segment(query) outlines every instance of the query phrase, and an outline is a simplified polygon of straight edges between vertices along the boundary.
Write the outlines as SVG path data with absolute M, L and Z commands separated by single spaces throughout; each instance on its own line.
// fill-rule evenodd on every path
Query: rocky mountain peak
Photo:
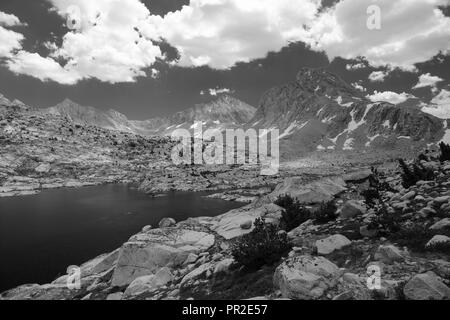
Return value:
M 340 96 L 343 97 L 354 97 L 363 98 L 360 92 L 348 84 L 338 76 L 324 69 L 318 69 L 302 68 L 298 73 L 296 79 L 299 86 L 308 93 L 318 95 L 336 98 Z

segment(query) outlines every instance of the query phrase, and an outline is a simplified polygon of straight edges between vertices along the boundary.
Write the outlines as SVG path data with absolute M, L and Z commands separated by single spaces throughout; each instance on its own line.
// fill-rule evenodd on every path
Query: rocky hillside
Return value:
M 0 95 L 0 112 L 4 112 L 16 110 L 14 111 L 22 110 L 26 110 L 30 108 L 25 105 L 25 104 L 18 100 L 11 101 L 9 100 L 1 94 Z
M 270 300 L 282 299 L 305 300 L 450 300 L 450 185 L 450 161 L 440 163 L 431 157 L 426 160 L 422 157 L 421 167 L 433 172 L 433 180 L 419 182 L 405 189 L 401 171 L 394 168 L 359 171 L 306 183 L 299 176 L 286 179 L 270 194 L 262 197 L 249 205 L 214 218 L 195 218 L 178 223 L 168 217 L 155 228 L 148 226 L 118 249 L 81 265 L 81 289 L 70 290 L 66 287 L 67 275 L 45 285 L 25 285 L 3 293 L 0 299 L 30 299 L 137 300 L 212 299 L 247 299 Z M 290 249 L 287 254 L 264 266 L 250 269 L 236 261 L 236 246 L 246 241 L 245 249 L 255 255 L 264 256 L 278 251 L 277 242 L 281 239 L 288 239 Z M 294 219 L 286 213 L 293 208 L 275 204 L 276 199 L 286 194 L 296 201 L 293 205 L 303 206 L 302 210 L 296 211 L 298 228 L 281 230 L 287 219 Z M 258 238 L 261 230 L 259 218 L 264 218 L 266 229 L 263 238 L 272 237 L 267 243 L 250 241 Z M 324 201 L 335 203 L 327 209 L 319 205 Z M 370 195 L 367 191 L 375 189 L 379 193 Z M 366 281 L 373 275 L 375 282 Z
M 173 146 L 168 138 L 148 138 L 128 133 L 113 131 L 94 126 L 83 125 L 73 121 L 66 116 L 62 116 L 58 114 L 42 114 L 29 107 L 17 102 L 11 102 L 3 97 L 0 102 L 0 197 L 33 194 L 43 189 L 66 187 L 75 187 L 115 182 L 139 182 L 153 167 L 171 166 L 170 153 Z
M 250 125 L 258 128 L 279 128 L 283 140 L 282 145 L 285 150 L 295 150 L 299 155 L 314 151 L 358 151 L 374 149 L 388 149 L 416 147 L 421 148 L 430 143 L 435 143 L 442 140 L 449 142 L 448 120 L 443 120 L 421 111 L 423 104 L 416 100 L 411 100 L 399 105 L 394 105 L 387 103 L 374 103 L 370 101 L 359 91 L 346 83 L 337 76 L 321 69 L 302 69 L 298 74 L 297 79 L 291 83 L 272 89 L 265 93 L 261 100 L 260 107 Z
M 222 130 L 230 128 L 242 127 L 252 119 L 257 109 L 227 94 L 222 94 L 217 99 L 207 103 L 197 105 L 190 109 L 177 113 L 166 119 L 166 125 L 169 125 L 168 130 L 161 127 L 157 129 L 164 134 L 170 134 L 173 129 L 182 128 L 192 130 L 195 122 L 202 122 L 204 130 L 211 129 L 215 129 Z
M 248 122 L 254 116 L 256 109 L 249 105 L 229 95 L 221 95 L 217 99 L 205 104 L 196 105 L 192 108 L 177 113 L 169 117 L 161 118 L 157 118 L 141 121 L 129 120 L 126 116 L 114 110 L 108 110 L 106 113 L 95 108 L 82 106 L 68 99 L 53 107 L 41 110 L 42 114 L 58 115 L 66 118 L 78 124 L 96 126 L 101 128 L 143 135 L 152 136 L 158 135 L 162 136 L 169 135 L 176 129 L 183 128 L 192 130 L 195 122 L 202 122 L 205 129 L 214 128 L 222 129 L 234 127 L 242 125 Z

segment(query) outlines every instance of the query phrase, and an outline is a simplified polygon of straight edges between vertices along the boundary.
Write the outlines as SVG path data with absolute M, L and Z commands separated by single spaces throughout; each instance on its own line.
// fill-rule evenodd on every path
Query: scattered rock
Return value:
M 230 268 L 234 263 L 235 262 L 234 259 L 226 259 L 220 262 L 216 265 L 213 273 L 216 274 L 224 273 L 228 273 L 230 269 Z
M 145 292 L 151 292 L 156 290 L 161 287 L 166 285 L 173 280 L 173 276 L 168 268 L 163 268 L 154 275 L 140 277 L 136 279 L 129 285 L 124 294 L 127 297 L 131 296 L 135 296 Z
M 159 228 L 168 228 L 172 227 L 176 225 L 176 221 L 172 218 L 165 218 L 161 220 L 159 224 Z
M 442 235 L 436 235 L 427 243 L 426 247 L 429 248 L 434 246 L 438 244 L 441 244 L 450 243 L 450 237 L 449 237 Z
M 189 287 L 193 286 L 199 279 L 203 279 L 208 277 L 207 276 L 213 267 L 214 266 L 210 263 L 206 263 L 191 272 L 185 276 L 182 280 L 180 284 L 180 287 L 181 291 L 185 290 Z
M 367 211 L 366 207 L 358 201 L 351 200 L 346 202 L 340 213 L 340 217 L 346 219 L 355 217 L 361 215 L 365 214 Z
M 229 212 L 215 218 L 209 223 L 211 229 L 227 240 L 230 240 L 241 236 L 250 233 L 253 228 L 247 229 L 241 228 L 241 224 L 248 227 L 249 221 L 253 221 L 258 218 L 265 218 L 266 223 L 279 224 L 282 215 L 283 209 L 275 204 L 266 204 L 256 208 L 254 205 L 249 205 Z
M 404 201 L 413 199 L 416 195 L 416 192 L 415 191 L 411 191 L 407 193 L 401 197 L 401 200 Z
M 190 253 L 187 258 L 183 264 L 184 266 L 189 265 L 194 263 L 198 260 L 199 256 L 193 253 Z
M 303 299 L 307 300 L 314 299 L 318 299 L 322 297 L 328 289 L 334 287 L 341 274 L 340 269 L 334 264 L 328 260 L 322 257 L 302 256 L 297 256 L 287 260 L 276 269 L 274 277 L 274 283 L 281 291 L 283 297 L 293 299 Z
M 37 167 L 35 169 L 36 172 L 39 173 L 48 173 L 50 171 L 51 167 L 51 165 L 47 163 L 43 163 L 41 164 Z
M 241 223 L 240 228 L 244 230 L 249 230 L 251 229 L 253 225 L 253 221 L 252 220 L 248 220 Z
M 375 259 L 387 264 L 391 264 L 395 262 L 400 262 L 405 260 L 405 259 L 404 255 L 401 250 L 396 247 L 392 245 L 388 245 L 384 246 L 380 246 L 375 254 Z
M 406 298 L 410 300 L 450 300 L 450 288 L 441 282 L 437 275 L 431 272 L 427 272 L 429 273 L 417 275 L 410 280 L 406 285 L 404 289 L 404 293 Z
M 341 300 L 352 300 L 354 296 L 353 292 L 351 291 L 347 291 L 340 294 L 339 294 L 332 299 L 337 301 Z
M 118 293 L 111 294 L 107 296 L 106 300 L 117 301 L 122 300 L 123 294 L 122 292 L 118 292 Z
M 351 241 L 344 236 L 337 234 L 339 235 L 335 235 L 328 237 L 328 238 L 316 241 L 315 246 L 316 250 L 319 255 L 327 255 L 332 253 L 337 250 L 339 250 L 347 246 L 351 245 Z
M 450 228 L 450 218 L 445 218 L 436 223 L 432 226 L 429 228 L 432 230 L 440 230 L 448 228 Z
M 112 285 L 116 287 L 122 287 L 128 285 L 134 280 L 140 277 L 154 274 L 162 268 L 168 266 L 174 267 L 183 265 L 191 252 L 197 254 L 205 251 L 214 245 L 215 241 L 215 237 L 211 234 L 180 228 L 171 228 L 167 229 L 156 229 L 146 233 L 142 233 L 135 236 L 122 246 L 112 280 Z
M 335 196 L 345 191 L 346 189 L 346 185 L 344 179 L 340 177 L 322 179 L 311 183 L 305 184 L 304 179 L 302 178 L 295 177 L 286 179 L 278 186 L 273 193 L 268 196 L 272 203 L 280 196 L 289 195 L 302 204 L 315 204 L 324 202 L 328 202 L 334 199 Z

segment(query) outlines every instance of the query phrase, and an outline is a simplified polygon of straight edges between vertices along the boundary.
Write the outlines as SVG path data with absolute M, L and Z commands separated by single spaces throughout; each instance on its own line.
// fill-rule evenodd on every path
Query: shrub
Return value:
M 401 218 L 397 214 L 393 213 L 389 213 L 384 203 L 381 208 L 377 213 L 377 217 L 372 222 L 369 226 L 370 231 L 375 229 L 378 230 L 381 236 L 390 236 L 396 233 L 401 230 L 400 223 Z
M 421 161 L 430 161 L 430 160 L 427 156 L 422 153 L 418 156 L 418 160 Z
M 265 265 L 271 265 L 278 261 L 292 249 L 285 232 L 280 232 L 280 229 L 276 226 L 272 224 L 266 224 L 264 219 L 257 219 L 254 224 L 255 226 L 254 230 L 250 233 L 240 238 L 232 247 L 232 254 L 237 263 L 243 266 L 248 270 L 256 270 Z
M 317 223 L 321 224 L 325 224 L 331 221 L 332 221 L 336 220 L 337 216 L 336 211 L 337 213 L 337 207 L 334 201 L 329 201 L 331 202 L 326 202 L 321 204 L 317 211 L 313 213 L 313 217 L 316 221 Z
M 440 160 L 441 162 L 450 161 L 450 145 L 446 144 L 442 142 L 440 144 L 441 155 L 440 153 Z
M 371 168 L 372 172 L 371 176 L 369 178 L 370 188 L 375 189 L 379 192 L 381 191 L 398 193 L 398 191 L 391 187 L 385 180 L 385 176 L 375 168 L 373 167 Z
M 288 232 L 296 228 L 308 220 L 312 218 L 312 213 L 289 195 L 281 196 L 275 201 L 275 204 L 285 209 L 283 213 L 280 223 L 280 228 Z
M 365 201 L 366 205 L 373 208 L 381 198 L 381 194 L 380 193 L 377 189 L 374 188 L 370 188 L 370 189 L 364 191 L 360 194 L 365 198 Z
M 427 181 L 434 180 L 435 176 L 433 170 L 425 168 L 422 164 L 417 163 L 413 163 L 412 168 L 406 164 L 403 159 L 399 159 L 399 164 L 403 171 L 402 176 L 403 184 L 402 182 L 404 188 L 409 188 L 415 185 L 419 181 L 424 180 L 422 181 Z
M 403 228 L 402 228 L 392 235 L 390 236 L 390 240 L 396 243 L 401 246 L 405 246 L 414 251 L 423 252 L 427 243 L 434 235 L 428 228 L 422 225 L 415 225 Z
M 443 243 L 437 243 L 427 248 L 428 251 L 441 253 L 448 254 L 446 255 L 450 254 L 450 243 L 446 242 L 441 242 Z

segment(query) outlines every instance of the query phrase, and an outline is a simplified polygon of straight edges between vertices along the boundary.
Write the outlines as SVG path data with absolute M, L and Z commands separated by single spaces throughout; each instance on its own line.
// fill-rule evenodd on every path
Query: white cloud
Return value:
M 397 67 L 412 71 L 415 63 L 427 61 L 438 53 L 450 50 L 450 18 L 444 16 L 437 6 L 448 3 L 448 0 L 377 0 L 376 4 L 381 8 L 381 30 L 369 30 L 367 8 L 374 4 L 373 0 L 342 0 L 335 6 L 318 14 L 321 1 L 309 0 L 245 0 L 191 0 L 190 5 L 177 12 L 168 14 L 165 18 L 157 17 L 152 18 L 153 24 L 157 26 L 158 32 L 179 49 L 182 57 L 181 64 L 187 66 L 207 65 L 217 68 L 228 68 L 238 61 L 245 61 L 264 56 L 269 50 L 278 50 L 290 40 L 307 42 L 316 50 L 324 50 L 330 58 L 341 57 L 348 59 L 357 59 L 362 56 L 373 66 L 378 67 L 382 66 Z M 351 70 L 364 67 L 363 63 L 346 66 Z
M 22 34 L 9 30 L 5 29 L 5 28 L 0 26 L 0 58 L 4 57 L 8 58 L 12 56 L 12 52 L 15 50 L 19 49 L 22 47 L 21 43 L 24 38 Z
M 419 77 L 419 82 L 412 88 L 415 89 L 428 87 L 432 87 L 432 88 L 436 87 L 436 84 L 442 81 L 443 81 L 443 79 L 439 77 L 435 76 L 433 76 L 429 73 L 425 74 L 424 74 Z
M 435 105 L 429 106 L 422 108 L 423 112 L 431 114 L 439 118 L 446 119 L 450 119 L 450 91 L 443 89 L 438 95 L 433 98 L 431 102 L 431 103 Z
M 138 76 L 146 76 L 144 69 L 149 68 L 154 64 L 157 58 L 162 58 L 161 49 L 148 37 L 142 36 L 143 29 L 148 36 L 150 27 L 147 20 L 150 14 L 145 5 L 138 0 L 100 0 L 96 1 L 80 0 L 75 3 L 79 9 L 79 15 L 74 16 L 80 23 L 75 30 L 67 32 L 63 38 L 62 46 L 58 47 L 53 43 L 45 43 L 46 47 L 53 50 L 49 57 L 42 57 L 37 54 L 23 52 L 11 58 L 8 65 L 13 72 L 25 74 L 44 80 L 52 80 L 62 84 L 72 84 L 82 79 L 95 78 L 105 82 L 115 83 L 120 82 L 133 82 Z M 51 0 L 56 11 L 65 18 L 68 12 L 73 12 L 73 0 Z M 39 68 L 39 61 L 48 68 Z M 64 65 L 60 65 L 57 61 L 68 61 Z M 153 70 L 149 76 L 156 76 Z
M 24 39 L 23 35 L 17 32 L 9 30 L 4 27 L 10 27 L 19 25 L 23 25 L 20 21 L 16 16 L 2 12 L 0 10 L 0 58 L 9 58 L 13 55 L 13 51 L 21 49 L 22 45 L 21 43 Z
M 161 50 L 153 41 L 163 38 L 178 49 L 181 57 L 178 65 L 195 67 L 205 65 L 224 70 L 239 62 L 244 62 L 263 57 L 270 51 L 280 50 L 290 41 L 304 41 L 317 51 L 325 51 L 330 58 L 361 59 L 374 67 L 388 66 L 389 70 L 396 67 L 413 71 L 415 63 L 427 61 L 441 51 L 445 53 L 450 49 L 450 18 L 444 16 L 437 6 L 448 2 L 448 0 L 376 0 L 381 9 L 381 30 L 371 30 L 367 28 L 367 7 L 374 4 L 372 0 L 342 0 L 333 7 L 321 11 L 321 0 L 192 0 L 180 10 L 168 14 L 164 17 L 151 15 L 147 7 L 139 0 L 78 0 L 80 24 L 64 36 L 60 48 L 53 43 L 46 44 L 53 52 L 47 57 L 40 57 L 53 65 L 59 61 L 69 61 L 44 77 L 63 83 L 70 83 L 75 79 L 95 78 L 109 83 L 132 82 L 139 76 L 152 76 L 152 72 L 147 75 L 144 70 L 150 70 L 156 59 L 163 58 Z M 37 60 L 35 56 L 22 54 L 16 63 L 10 52 L 20 48 L 20 39 L 11 35 L 7 37 L 2 34 L 1 39 L 9 39 L 9 44 L 0 43 L 0 54 L 7 55 L 12 59 L 11 66 L 26 64 L 24 58 L 31 58 L 30 66 Z M 58 14 L 65 17 L 74 0 L 50 0 Z M 3 16 L 4 24 L 17 24 L 15 17 Z M 362 62 L 347 66 L 350 70 L 363 67 Z M 28 72 L 30 68 L 16 68 Z M 36 69 L 27 73 L 33 76 Z
M 400 94 L 390 91 L 381 92 L 375 91 L 373 95 L 368 95 L 367 98 L 373 102 L 386 102 L 394 104 L 399 104 L 404 102 L 411 98 L 414 98 L 414 96 L 410 94 L 404 92 Z
M 13 72 L 19 74 L 24 74 L 29 75 L 44 81 L 52 80 L 62 84 L 69 85 L 74 84 L 81 79 L 81 76 L 77 75 L 74 71 L 65 69 L 52 58 L 45 58 L 36 53 L 31 53 L 24 51 L 20 51 L 13 59 L 7 62 L 8 68 Z
M 264 57 L 268 52 L 278 50 L 285 46 L 289 40 L 298 40 L 306 38 L 306 32 L 302 25 L 312 23 L 320 7 L 321 0 L 244 0 L 191 0 L 189 6 L 185 6 L 179 11 L 167 14 L 164 18 L 157 16 L 152 16 L 151 20 L 153 25 L 157 26 L 157 32 L 166 39 L 180 51 L 181 55 L 180 65 L 191 66 L 208 65 L 214 68 L 228 68 L 240 61 L 246 62 L 256 58 Z
M 217 96 L 224 93 L 228 93 L 232 92 L 232 90 L 227 88 L 211 88 L 206 91 L 204 90 L 200 91 L 200 95 L 204 95 L 208 92 L 210 96 Z
M 216 96 L 223 93 L 230 93 L 231 91 L 231 90 L 227 88 L 223 88 L 219 89 L 218 88 L 214 89 L 209 89 L 209 94 L 212 96 Z
M 351 84 L 353 85 L 352 86 L 356 89 L 362 92 L 366 92 L 368 90 L 365 88 L 360 84 L 356 82 Z
M 372 72 L 369 76 L 369 80 L 373 82 L 383 82 L 388 74 L 387 72 L 381 71 L 374 71 L 376 72 Z
M 17 26 L 21 26 L 26 24 L 22 23 L 18 17 L 12 14 L 8 14 L 1 11 L 0 12 L 0 26 L 10 27 Z
M 346 69 L 349 71 L 363 69 L 367 67 L 368 66 L 364 63 L 356 63 L 354 64 L 348 64 L 346 65 Z
M 430 59 L 441 51 L 446 52 L 450 49 L 450 18 L 443 15 L 441 11 L 437 9 L 438 5 L 448 4 L 448 0 L 376 0 L 341 0 L 336 6 L 324 12 L 312 27 L 310 34 L 311 38 L 310 42 L 316 50 L 325 50 L 330 58 L 341 57 L 348 59 L 363 56 L 375 67 L 389 65 L 393 67 L 399 67 L 406 70 L 414 70 L 414 64 L 426 61 Z M 367 10 L 370 5 L 378 5 L 381 10 L 381 30 L 370 30 L 367 26 L 368 15 Z

